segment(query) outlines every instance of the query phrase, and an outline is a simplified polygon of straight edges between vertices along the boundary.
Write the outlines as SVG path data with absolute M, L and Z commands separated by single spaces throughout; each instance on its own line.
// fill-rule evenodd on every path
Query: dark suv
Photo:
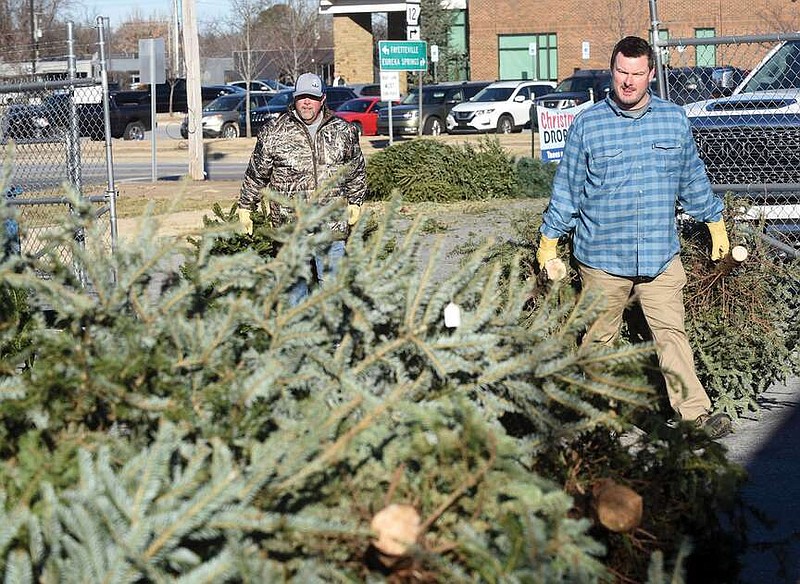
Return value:
M 351 99 L 358 97 L 354 90 L 352 88 L 343 86 L 328 86 L 325 91 L 326 95 L 326 104 L 331 110 L 335 110 L 343 103 Z
M 281 114 L 286 111 L 293 100 L 294 92 L 294 88 L 278 91 L 269 101 L 266 105 L 257 108 L 251 111 L 251 131 L 253 135 L 257 135 L 261 128 L 275 119 Z M 334 111 L 343 103 L 353 98 L 357 97 L 352 88 L 343 86 L 329 86 L 325 88 L 326 98 L 326 103 L 329 108 Z M 240 126 L 244 128 L 244 114 L 242 113 L 240 117 Z
M 564 109 L 574 107 L 590 100 L 596 102 L 605 98 L 611 89 L 611 72 L 606 69 L 587 69 L 585 70 L 577 70 L 570 76 L 562 80 L 552 92 L 539 97 L 535 101 L 535 105 L 551 109 Z M 537 116 L 533 111 L 532 122 L 534 129 L 538 129 Z
M 422 85 L 422 133 L 428 135 L 439 135 L 444 131 L 446 118 L 453 106 L 469 99 L 491 83 L 491 81 L 465 81 Z M 419 87 L 412 87 L 399 105 L 391 107 L 392 121 L 392 134 L 414 135 L 418 133 L 420 108 Z M 389 125 L 388 108 L 384 108 L 379 111 L 377 123 L 377 132 L 381 135 L 389 135 Z
M 606 97 L 611 88 L 611 75 L 608 69 L 588 69 L 586 70 L 577 70 L 570 76 L 561 81 L 553 92 L 542 96 L 536 99 L 536 103 L 548 108 L 559 109 L 574 107 L 591 99 L 596 102 Z

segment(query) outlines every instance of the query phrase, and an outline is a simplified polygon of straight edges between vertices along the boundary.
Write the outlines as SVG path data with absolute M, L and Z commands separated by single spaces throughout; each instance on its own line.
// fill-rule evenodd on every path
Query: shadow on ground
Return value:
M 787 385 L 770 388 L 760 399 L 761 410 L 756 416 L 740 419 L 734 433 L 722 441 L 729 449 L 729 458 L 745 467 L 749 478 L 741 491 L 744 501 L 754 512 L 748 518 L 747 551 L 741 559 L 742 569 L 740 580 L 741 584 L 800 584 L 800 379 L 793 379 Z

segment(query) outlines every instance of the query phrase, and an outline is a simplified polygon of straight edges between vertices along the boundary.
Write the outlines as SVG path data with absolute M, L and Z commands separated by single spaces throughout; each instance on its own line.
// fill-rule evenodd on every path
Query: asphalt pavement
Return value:
M 748 481 L 740 491 L 745 503 L 764 514 L 765 523 L 748 516 L 748 551 L 741 560 L 743 567 L 739 584 L 800 584 L 800 379 L 794 378 L 784 385 L 773 386 L 760 397 L 760 412 L 741 418 L 735 425 L 735 432 L 719 441 L 728 448 L 729 459 L 745 467 L 748 473 Z

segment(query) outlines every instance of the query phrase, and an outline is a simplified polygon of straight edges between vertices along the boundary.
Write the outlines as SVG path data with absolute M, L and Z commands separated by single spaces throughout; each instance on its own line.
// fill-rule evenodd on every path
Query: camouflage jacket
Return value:
M 295 115 L 294 107 L 290 106 L 289 110 L 263 129 L 259 134 L 241 188 L 239 203 L 240 208 L 257 209 L 265 190 L 274 192 L 291 198 L 297 197 L 314 198 L 323 205 L 337 197 L 345 197 L 349 204 L 362 205 L 366 190 L 366 165 L 360 146 L 357 130 L 345 121 L 337 117 L 325 106 L 322 112 L 323 119 L 313 141 L 304 122 Z M 291 219 L 291 210 L 270 200 L 270 220 L 273 225 L 280 225 Z M 335 229 L 346 231 L 347 227 L 345 221 L 331 225 Z

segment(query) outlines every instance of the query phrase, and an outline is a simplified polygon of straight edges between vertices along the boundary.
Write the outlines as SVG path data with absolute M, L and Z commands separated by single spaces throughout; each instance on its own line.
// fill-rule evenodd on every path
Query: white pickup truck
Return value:
M 773 48 L 729 96 L 683 105 L 691 122 L 699 154 L 705 163 L 710 180 L 717 191 L 741 194 L 752 200 L 753 205 L 743 217 L 755 220 L 765 219 L 767 231 L 790 237 L 793 242 L 800 241 L 800 38 L 782 42 Z

